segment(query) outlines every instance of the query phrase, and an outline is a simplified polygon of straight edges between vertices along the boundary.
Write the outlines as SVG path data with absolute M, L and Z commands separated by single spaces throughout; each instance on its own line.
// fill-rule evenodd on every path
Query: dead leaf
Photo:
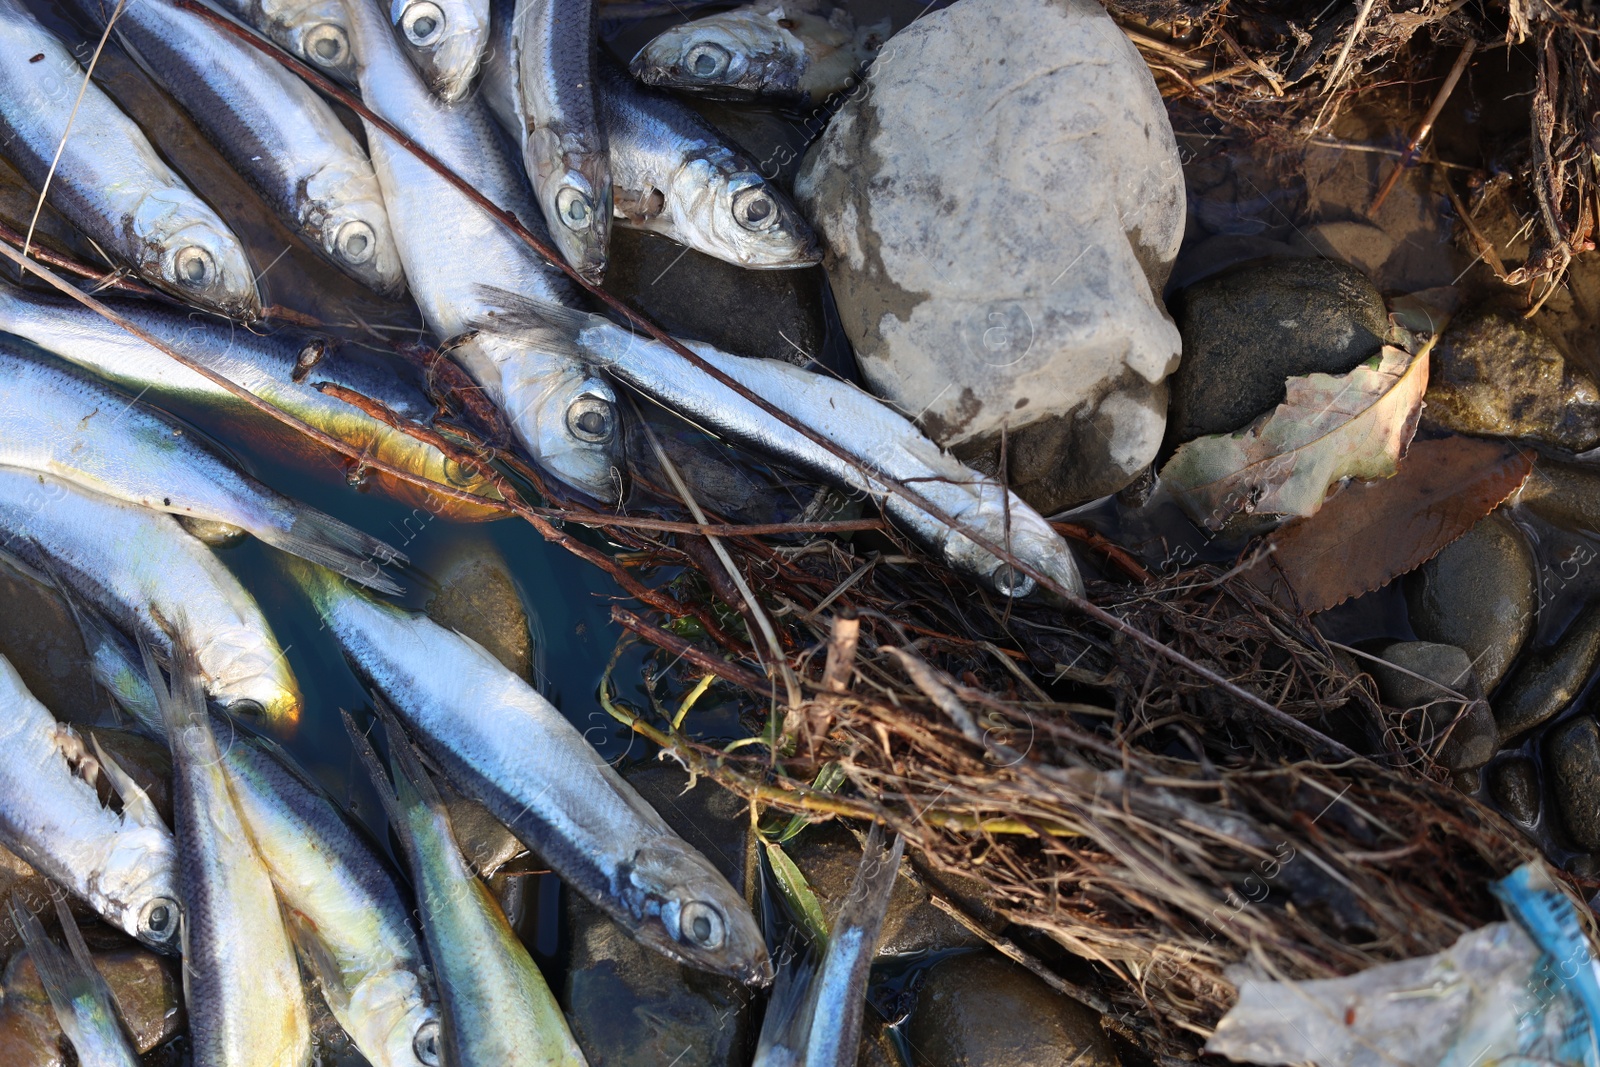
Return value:
M 1287 379 L 1285 402 L 1240 433 L 1199 438 L 1181 446 L 1160 473 L 1161 482 L 1191 517 L 1213 530 L 1221 528 L 1229 518 L 1241 512 L 1309 516 L 1321 507 L 1330 490 L 1346 478 L 1373 479 L 1390 477 L 1414 434 L 1427 384 L 1430 341 L 1415 357 L 1397 347 L 1385 346 L 1379 355 L 1344 375 L 1315 374 Z
M 1284 583 L 1294 592 L 1293 602 L 1307 612 L 1318 612 L 1375 589 L 1418 567 L 1464 533 L 1520 488 L 1532 469 L 1531 453 L 1513 443 L 1456 436 L 1414 443 L 1390 480 L 1351 487 L 1332 498 L 1315 516 L 1290 522 L 1271 535 L 1274 553 L 1248 573 L 1250 580 L 1291 604 Z

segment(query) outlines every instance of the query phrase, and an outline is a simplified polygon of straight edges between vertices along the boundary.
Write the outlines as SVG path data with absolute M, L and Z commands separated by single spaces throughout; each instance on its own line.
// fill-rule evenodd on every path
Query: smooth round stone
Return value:
M 1577 848 L 1592 851 L 1600 848 L 1600 724 L 1591 716 L 1580 716 L 1562 723 L 1550 731 L 1545 740 L 1545 762 L 1552 780 L 1552 792 L 1565 834 Z
M 1542 803 L 1542 793 L 1537 769 L 1533 760 L 1523 756 L 1515 756 L 1490 768 L 1488 775 L 1489 793 L 1494 802 L 1506 816 L 1524 828 L 1531 828 L 1538 822 Z
M 434 566 L 440 589 L 428 600 L 424 610 L 431 619 L 474 640 L 497 658 L 502 664 L 526 680 L 533 681 L 533 640 L 528 613 L 505 561 L 493 544 L 484 539 L 475 539 L 455 548 L 443 562 Z
M 1184 290 L 1173 303 L 1183 341 L 1183 359 L 1173 379 L 1167 438 L 1174 445 L 1197 437 L 1239 431 L 1284 400 L 1286 378 L 1317 372 L 1342 375 L 1378 353 L 1387 330 L 1387 312 L 1383 299 L 1370 280 L 1354 266 L 1319 258 L 1290 257 L 1253 260 L 1208 277 Z
M 1401 709 L 1423 709 L 1427 733 L 1417 738 L 1429 751 L 1436 751 L 1439 762 L 1450 771 L 1467 770 L 1485 765 L 1498 749 L 1499 731 L 1466 652 L 1456 646 L 1424 642 L 1397 642 L 1386 647 L 1380 655 L 1385 662 L 1370 665 L 1385 704 Z M 1448 696 L 1451 691 L 1466 698 L 1465 703 Z M 1448 739 L 1439 747 L 1436 741 L 1448 730 Z
M 1422 640 L 1459 646 L 1469 655 L 1485 692 L 1494 690 L 1533 630 L 1537 606 L 1533 555 L 1519 529 L 1497 514 L 1487 517 L 1408 577 L 1404 589 L 1414 631 Z
M 1078 1067 L 1116 1067 L 1119 1061 L 1095 1011 L 1055 991 L 1024 968 L 995 955 L 954 955 L 930 968 L 906 1032 L 915 1057 L 914 1067 L 1037 1067 L 1063 1065 Z

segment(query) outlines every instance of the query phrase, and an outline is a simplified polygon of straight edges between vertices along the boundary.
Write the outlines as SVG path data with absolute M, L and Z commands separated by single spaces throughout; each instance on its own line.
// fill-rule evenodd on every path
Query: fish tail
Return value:
M 791 944 L 786 946 L 785 959 L 780 961 L 767 1006 L 752 1067 L 799 1067 L 803 1060 L 812 1020 L 814 1005 L 810 993 L 820 963 L 813 951 L 798 949 Z
M 266 529 L 259 534 L 262 540 L 287 553 L 317 564 L 370 588 L 393 595 L 404 591 L 382 570 L 385 564 L 409 562 L 404 555 L 384 542 L 322 512 L 306 507 L 295 508 L 292 520 L 287 529 Z
M 898 874 L 905 841 L 898 835 L 886 848 L 882 826 L 874 823 L 864 845 L 863 855 L 848 894 L 834 922 L 835 931 L 854 926 L 864 929 L 875 942 L 878 931 L 881 927 Z
M 477 290 L 481 303 L 492 309 L 468 321 L 467 325 L 478 332 L 513 338 L 541 350 L 580 359 L 584 356 L 576 341 L 583 330 L 608 320 L 581 310 L 567 307 L 491 286 L 479 285 Z
M 140 660 L 134 643 L 96 608 L 88 603 L 67 583 L 55 579 L 52 584 L 66 604 L 79 630 L 89 657 L 90 672 L 95 682 L 108 691 L 121 709 L 131 714 L 144 731 L 160 737 L 164 732 L 158 701 Z
M 36 915 L 14 893 L 10 902 L 10 917 L 22 940 L 63 1031 L 76 1047 L 81 1047 L 79 1022 L 73 1003 L 88 997 L 110 996 L 103 980 L 95 968 L 73 917 L 52 887 L 52 896 L 56 896 L 58 914 L 72 950 L 70 954 L 50 939 Z
M 398 773 L 393 782 L 367 735 L 357 724 L 348 711 L 341 709 L 341 716 L 358 758 L 378 795 L 388 821 L 395 832 L 408 856 L 414 859 L 416 845 L 410 833 L 406 813 L 409 807 L 406 802 L 411 791 L 405 789 L 406 796 L 402 795 L 403 784 Z M 391 745 L 397 739 L 390 733 Z
M 141 634 L 139 645 L 146 675 L 154 691 L 169 745 L 175 760 L 187 757 L 202 761 L 214 761 L 220 758 L 210 726 L 201 673 L 193 651 L 182 641 L 173 637 L 170 685 L 162 680 L 163 676 L 152 649 Z

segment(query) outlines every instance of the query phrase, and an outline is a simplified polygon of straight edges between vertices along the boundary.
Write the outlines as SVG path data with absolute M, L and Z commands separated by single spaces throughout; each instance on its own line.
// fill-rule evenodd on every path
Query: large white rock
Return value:
M 1161 98 L 1139 54 L 1095 0 L 961 0 L 919 19 L 888 42 L 863 83 L 814 146 L 798 179 L 797 195 L 829 245 L 828 267 L 842 318 L 871 389 L 912 415 L 930 436 L 978 466 L 994 470 L 1004 430 L 1010 485 L 1046 513 L 1120 489 L 1154 458 L 1164 433 L 1167 377 L 1177 366 L 1181 341 L 1159 298 L 1184 231 L 1184 186 L 1176 145 Z

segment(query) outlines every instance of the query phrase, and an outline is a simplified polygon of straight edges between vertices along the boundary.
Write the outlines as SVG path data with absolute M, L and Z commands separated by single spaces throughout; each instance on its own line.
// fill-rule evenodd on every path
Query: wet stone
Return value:
M 1507 817 L 1524 828 L 1530 828 L 1538 823 L 1542 801 L 1542 796 L 1537 768 L 1533 760 L 1523 756 L 1515 756 L 1490 768 L 1488 775 L 1489 793 L 1494 802 Z
M 947 958 L 931 967 L 906 1030 L 916 1067 L 1035 1067 L 1046 1064 L 1072 1064 L 1076 1067 L 1115 1067 L 1119 1060 L 1093 1009 L 1060 994 L 1025 969 L 998 956 L 969 954 Z
M 534 649 L 528 614 L 504 559 L 491 543 L 476 539 L 454 549 L 449 557 L 434 566 L 439 587 L 424 607 L 428 616 L 440 625 L 455 630 L 480 644 L 505 666 L 525 680 L 533 681 Z
M 1488 762 L 1498 748 L 1499 730 L 1467 653 L 1456 646 L 1423 642 L 1399 642 L 1385 647 L 1380 654 L 1384 662 L 1370 665 L 1385 704 L 1401 709 L 1423 709 L 1425 725 L 1414 739 L 1429 751 L 1436 752 L 1438 760 L 1447 770 L 1458 771 L 1479 767 Z M 1437 740 L 1449 730 L 1449 737 L 1440 747 Z M 1465 702 L 1452 696 L 1452 692 L 1466 698 Z
M 167 747 L 142 734 L 127 730 L 104 728 L 89 728 L 85 732 L 98 742 L 109 757 L 116 762 L 151 799 L 163 819 L 172 824 L 171 789 L 171 755 Z M 103 799 L 109 800 L 113 790 L 107 777 L 102 779 L 99 787 Z
M 453 830 L 464 857 L 480 876 L 488 877 L 514 859 L 526 853 L 528 849 L 498 820 L 480 802 L 463 797 L 451 791 L 445 794 Z
M 1503 740 L 1508 740 L 1558 715 L 1574 701 L 1587 681 L 1600 654 L 1600 606 L 1588 608 L 1574 620 L 1553 646 L 1526 658 L 1504 684 L 1494 703 Z
M 1587 850 L 1600 849 L 1600 724 L 1591 716 L 1580 716 L 1561 724 L 1550 731 L 1545 740 L 1545 761 L 1552 778 L 1552 791 L 1566 836 L 1579 848 Z
M 1183 340 L 1183 358 L 1172 381 L 1172 405 L 1168 421 L 1168 441 L 1177 444 L 1200 436 L 1237 431 L 1284 400 L 1286 378 L 1316 372 L 1344 374 L 1379 352 L 1387 327 L 1387 312 L 1382 298 L 1369 279 L 1353 266 L 1317 258 L 1296 257 L 1259 260 L 1239 265 L 1190 286 L 1173 302 Z
M 735 522 L 761 524 L 795 521 L 816 493 L 816 488 L 753 464 L 750 454 L 716 439 L 711 435 L 648 404 L 640 412 L 659 446 L 704 509 Z M 645 432 L 629 432 L 625 445 L 637 488 L 641 479 L 666 490 L 672 483 Z
M 612 231 L 611 257 L 604 285 L 673 335 L 701 341 L 733 354 L 778 359 L 804 367 L 816 360 L 839 371 L 836 358 L 824 354 L 825 330 L 822 288 L 826 280 L 820 269 L 751 270 L 690 250 L 659 236 L 618 228 Z
M 0 1062 L 9 1067 L 65 1067 L 66 1063 L 60 1031 L 48 1006 L 26 1002 L 16 1003 L 7 1001 L 0 1009 Z
M 37 910 L 50 899 L 50 882 L 31 867 L 26 861 L 0 846 L 0 901 L 10 901 L 14 894 L 27 905 Z M 8 956 L 21 947 L 21 938 L 9 921 L 0 922 L 0 959 Z M 0 1064 L 9 1062 L 0 1056 Z
M 1459 646 L 1469 655 L 1484 691 L 1491 691 L 1504 675 L 1532 631 L 1536 609 L 1534 560 L 1526 541 L 1513 524 L 1498 515 L 1490 515 L 1408 577 L 1404 588 L 1413 630 L 1422 640 Z
M 93 952 L 96 967 L 106 980 L 130 1036 L 139 1052 L 146 1052 L 177 1035 L 184 1027 L 181 981 L 177 960 L 164 958 L 141 947 L 131 946 Z M 21 1004 L 47 1021 L 52 1033 L 59 1034 L 48 1000 L 31 961 L 25 953 L 12 958 L 5 970 L 5 1001 L 7 1008 Z M 9 1067 L 10 1061 L 0 1058 Z
M 730 979 L 686 968 L 637 943 L 625 930 L 586 901 L 571 894 L 565 919 L 571 940 L 560 991 L 574 1034 L 590 1063 L 596 1067 L 656 1067 L 667 1064 L 744 1067 L 753 1035 L 751 1005 L 759 995 Z M 673 829 L 702 852 L 738 888 L 747 886 L 748 816 L 743 802 L 704 779 L 686 793 L 688 775 L 676 766 L 652 763 L 635 768 L 625 776 Z
M 878 955 L 885 956 L 924 951 L 983 946 L 985 942 L 930 902 L 928 891 L 903 873 L 892 891 L 880 936 Z M 831 924 L 845 900 L 861 861 L 862 851 L 858 840 L 841 822 L 833 821 L 810 827 L 784 846 L 819 898 L 826 916 Z
M 1433 425 L 1464 433 L 1536 440 L 1573 451 L 1584 451 L 1600 443 L 1600 387 L 1589 375 L 1566 360 L 1558 346 L 1531 323 L 1516 315 L 1490 312 L 1471 315 L 1453 320 L 1433 350 L 1423 420 Z
M 90 679 L 81 635 L 64 602 L 49 589 L 5 565 L 0 565 L 0 652 L 10 660 L 30 692 L 60 719 L 78 723 L 93 722 L 110 701 Z

